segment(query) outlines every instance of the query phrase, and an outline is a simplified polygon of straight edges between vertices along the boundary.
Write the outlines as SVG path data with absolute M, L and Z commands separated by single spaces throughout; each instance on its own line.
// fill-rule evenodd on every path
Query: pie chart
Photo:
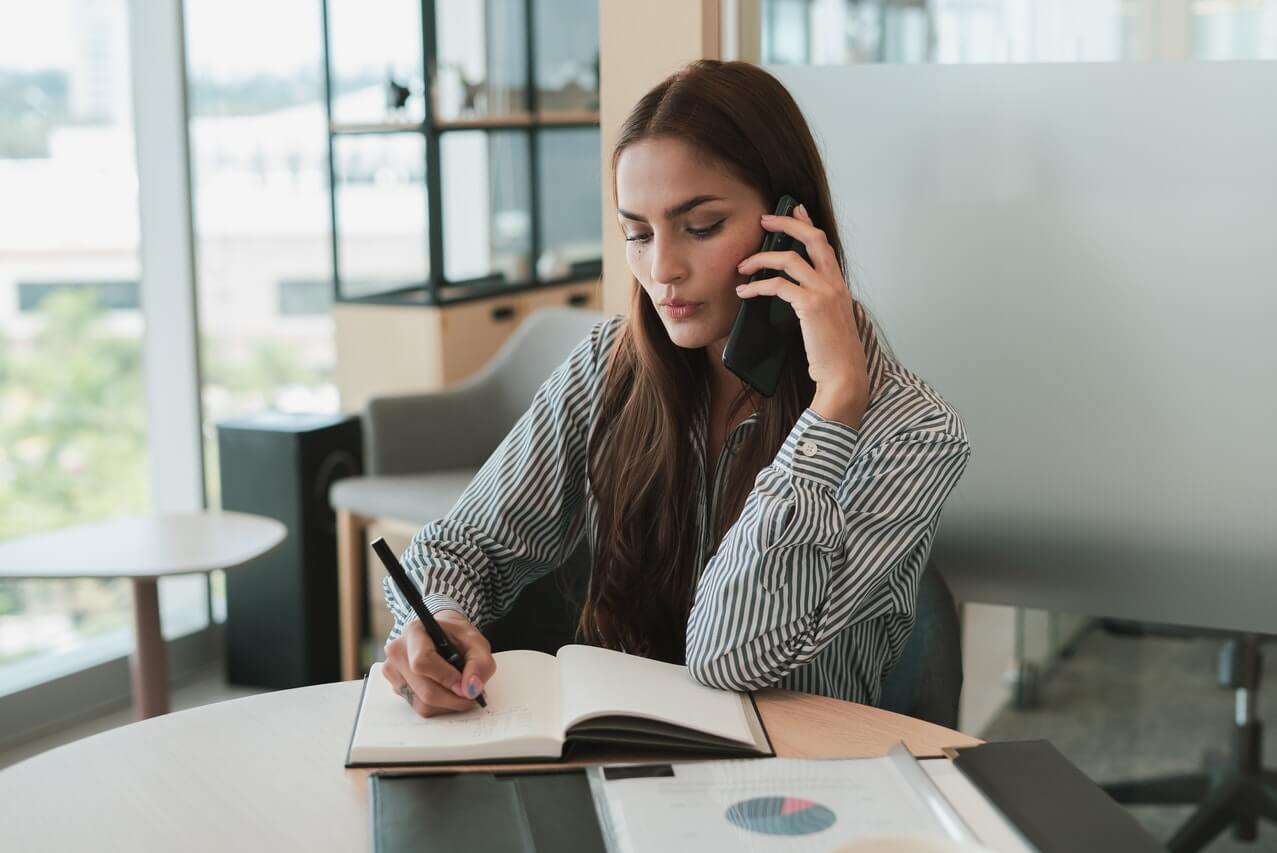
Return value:
M 777 836 L 792 836 L 807 835 L 823 831 L 835 823 L 836 817 L 832 810 L 816 802 L 798 798 L 768 796 L 739 801 L 728 808 L 725 815 L 729 822 L 741 829 L 761 834 Z

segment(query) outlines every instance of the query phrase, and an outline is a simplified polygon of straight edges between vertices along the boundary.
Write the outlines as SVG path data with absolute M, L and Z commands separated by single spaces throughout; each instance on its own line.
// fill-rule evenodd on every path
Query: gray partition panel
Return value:
M 973 458 L 943 517 L 935 556 L 961 598 L 1220 628 L 1277 632 L 1277 334 L 1277 63 L 1252 63 L 783 67 L 771 69 L 789 86 L 810 119 L 825 153 L 858 293 L 880 321 L 899 359 L 933 384 L 961 410 L 973 444 Z

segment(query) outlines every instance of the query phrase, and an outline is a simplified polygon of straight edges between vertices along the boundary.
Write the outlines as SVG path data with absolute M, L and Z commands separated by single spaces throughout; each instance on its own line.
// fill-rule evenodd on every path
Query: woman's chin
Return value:
M 672 343 L 682 349 L 700 349 L 727 337 L 731 329 L 731 321 L 724 323 L 720 320 L 716 323 L 712 317 L 699 317 L 677 320 L 662 316 L 663 325 Z
M 689 328 L 685 325 L 667 325 L 666 329 L 672 343 L 683 349 L 701 349 L 717 338 L 701 329 Z

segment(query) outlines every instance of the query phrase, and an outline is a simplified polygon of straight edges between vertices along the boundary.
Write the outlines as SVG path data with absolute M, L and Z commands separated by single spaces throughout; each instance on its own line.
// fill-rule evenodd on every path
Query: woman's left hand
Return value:
M 762 226 L 769 231 L 782 231 L 802 243 L 811 259 L 810 265 L 795 251 L 758 253 L 746 258 L 738 267 L 739 273 L 748 276 L 761 269 L 781 270 L 796 281 L 798 285 L 780 276 L 739 285 L 736 293 L 743 299 L 767 294 L 783 299 L 792 306 L 799 321 L 809 365 L 809 373 L 817 388 L 810 407 L 824 419 L 840 421 L 858 429 L 868 404 L 869 391 L 866 358 L 853 313 L 853 299 L 825 233 L 813 224 L 805 208 L 801 205 L 795 208 L 795 217 L 763 215 Z

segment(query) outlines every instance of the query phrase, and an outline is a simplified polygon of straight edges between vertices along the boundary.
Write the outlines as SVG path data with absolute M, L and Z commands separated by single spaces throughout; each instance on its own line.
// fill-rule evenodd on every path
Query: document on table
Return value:
M 757 759 L 589 769 L 591 789 L 610 853 L 655 850 L 811 851 L 833 849 L 842 844 L 889 833 L 925 833 L 956 842 L 976 842 L 973 834 L 903 745 L 880 758 L 835 760 Z

